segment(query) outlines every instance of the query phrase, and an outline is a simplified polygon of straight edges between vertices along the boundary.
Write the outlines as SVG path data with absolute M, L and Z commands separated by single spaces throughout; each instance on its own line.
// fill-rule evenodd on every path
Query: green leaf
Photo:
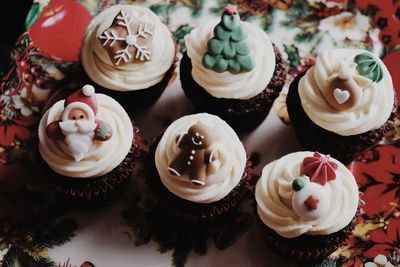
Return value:
M 54 267 L 56 264 L 53 260 L 47 257 L 43 257 L 41 256 L 39 257 L 33 258 L 33 262 L 35 267 Z
M 66 218 L 68 219 L 63 219 L 58 221 L 52 222 L 42 227 L 44 228 L 34 232 L 32 235 L 35 250 L 42 250 L 55 247 L 63 244 L 71 239 L 74 235 L 74 233 L 77 229 L 78 225 L 74 219 Z
M 54 261 L 47 257 L 37 256 L 32 256 L 27 253 L 21 249 L 17 247 L 11 247 L 10 249 L 4 257 L 2 263 L 2 267 L 53 267 L 56 265 Z
M 288 20 L 284 20 L 286 21 L 281 21 L 280 24 L 281 26 L 286 27 L 293 27 L 295 26 L 293 22 Z
M 154 4 L 149 7 L 155 14 L 159 15 L 163 15 L 167 13 L 167 10 L 168 6 L 163 4 Z
M 296 70 L 297 68 L 301 63 L 299 53 L 297 47 L 293 45 L 289 45 L 283 44 L 285 53 L 287 54 L 288 58 L 287 62 L 289 62 L 290 69 L 292 70 Z
M 33 4 L 27 15 L 25 22 L 25 28 L 28 30 L 31 26 L 32 24 L 36 22 L 39 17 L 42 8 L 41 5 L 38 3 L 33 3 Z
M 173 35 L 176 41 L 181 42 L 179 41 L 184 40 L 184 37 L 188 34 L 190 33 L 193 28 L 193 26 L 186 24 L 182 25 L 180 25 L 173 33 Z
M 302 32 L 295 35 L 294 39 L 295 41 L 300 43 L 311 42 L 316 39 L 316 38 L 320 36 L 317 32 L 309 31 L 304 31 L 306 32 Z
M 179 26 L 176 31 L 173 32 L 173 34 L 174 38 L 179 45 L 180 46 L 180 50 L 183 54 L 184 53 L 186 52 L 186 48 L 184 38 L 187 34 L 189 34 L 193 27 L 187 24 L 185 24 Z
M 1 267 L 23 267 L 19 258 L 17 254 L 18 253 L 16 248 L 14 247 L 12 247 L 6 254 L 3 258 L 2 264 Z
M 184 6 L 185 6 L 192 10 L 192 17 L 196 17 L 200 15 L 204 5 L 204 0 L 180 0 L 176 1 L 178 2 Z
M 294 3 L 286 12 L 286 17 L 290 18 L 288 19 L 291 20 L 296 20 L 301 19 L 307 16 L 309 7 L 307 0 L 296 0 L 298 1 L 294 1 Z

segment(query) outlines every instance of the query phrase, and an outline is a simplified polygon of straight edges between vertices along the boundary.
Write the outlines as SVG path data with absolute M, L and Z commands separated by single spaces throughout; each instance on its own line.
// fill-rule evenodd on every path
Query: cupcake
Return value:
M 151 10 L 147 8 L 133 5 L 117 5 L 105 9 L 92 20 L 87 29 L 81 45 L 80 57 L 83 68 L 92 82 L 98 85 L 98 91 L 114 98 L 129 111 L 147 107 L 156 101 L 167 86 L 174 73 L 176 52 L 175 43 L 169 30 Z
M 226 5 L 220 21 L 211 21 L 193 29 L 185 38 L 187 53 L 183 55 L 180 67 L 180 76 L 183 90 L 188 99 L 199 109 L 219 116 L 230 124 L 236 131 L 247 131 L 257 127 L 266 117 L 274 101 L 278 96 L 285 82 L 287 72 L 283 58 L 277 47 L 273 44 L 265 32 L 255 25 L 240 20 L 236 6 Z
M 149 162 L 147 178 L 149 187 L 154 194 L 160 207 L 174 217 L 187 222 L 200 223 L 214 222 L 225 217 L 237 208 L 240 201 L 248 188 L 248 181 L 251 177 L 251 171 L 247 163 L 247 158 L 245 150 L 237 135 L 228 124 L 218 117 L 204 113 L 181 117 L 170 125 L 163 134 L 158 143 L 155 143 Z
M 107 202 L 116 196 L 131 175 L 135 162 L 135 157 L 139 151 L 139 138 L 138 133 L 134 131 L 130 118 L 120 104 L 109 96 L 94 93 L 94 86 L 86 85 L 65 99 L 57 102 L 45 113 L 40 122 L 38 131 L 39 137 L 39 151 L 44 161 L 46 176 L 49 177 L 50 182 L 68 203 L 78 207 L 94 207 Z
M 315 262 L 324 258 L 333 252 L 346 240 L 353 230 L 358 213 L 359 195 L 358 188 L 354 176 L 343 164 L 327 155 L 323 155 L 317 152 L 295 152 L 287 155 L 265 166 L 260 179 L 256 185 L 255 195 L 257 207 L 257 214 L 267 241 L 275 249 L 283 254 L 295 259 L 307 262 Z
M 377 144 L 385 134 L 393 129 L 393 120 L 395 116 L 396 106 L 395 95 L 391 77 L 386 67 L 381 60 L 368 51 L 356 49 L 336 49 L 324 52 L 317 57 L 316 64 L 307 71 L 299 76 L 291 83 L 287 98 L 287 106 L 289 115 L 301 143 L 306 150 L 317 150 L 323 153 L 329 153 L 337 159 L 346 164 L 352 161 L 360 152 Z

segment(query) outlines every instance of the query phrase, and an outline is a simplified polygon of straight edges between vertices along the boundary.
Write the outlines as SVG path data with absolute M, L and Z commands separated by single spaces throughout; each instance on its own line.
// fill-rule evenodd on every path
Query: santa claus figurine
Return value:
M 46 133 L 49 138 L 59 141 L 64 141 L 75 161 L 79 162 L 89 150 L 95 140 L 102 141 L 108 141 L 112 136 L 112 128 L 106 122 L 96 119 L 98 108 L 94 87 L 90 85 L 86 85 L 80 90 L 79 90 L 67 97 L 64 103 L 64 111 L 63 109 L 61 120 L 55 121 L 51 123 L 47 126 Z

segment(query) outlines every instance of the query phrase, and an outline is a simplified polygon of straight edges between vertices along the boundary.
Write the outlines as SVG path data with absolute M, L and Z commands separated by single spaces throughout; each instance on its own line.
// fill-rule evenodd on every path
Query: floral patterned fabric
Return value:
M 26 32 L 20 36 L 12 53 L 13 63 L 5 73 L 1 74 L 0 97 L 0 260 L 2 266 L 103 266 L 95 260 L 70 263 L 68 258 L 52 258 L 51 251 L 63 244 L 67 247 L 72 237 L 76 240 L 82 233 L 80 226 L 81 215 L 72 214 L 62 207 L 52 191 L 46 185 L 38 160 L 36 129 L 43 110 L 55 100 L 71 74 L 79 69 L 79 44 L 85 29 L 91 18 L 108 6 L 119 3 L 130 3 L 148 6 L 168 25 L 181 51 L 185 51 L 183 38 L 195 26 L 212 18 L 217 18 L 225 4 L 232 2 L 238 5 L 241 18 L 261 26 L 282 50 L 290 68 L 287 84 L 298 74 L 314 64 L 316 55 L 321 51 L 334 47 L 358 47 L 367 49 L 381 57 L 391 72 L 395 88 L 400 96 L 400 1 L 346 0 L 208 0 L 147 1 L 121 0 L 39 0 L 34 3 L 26 19 Z M 323 262 L 319 266 L 400 266 L 400 120 L 395 119 L 396 129 L 377 147 L 367 152 L 350 166 L 358 182 L 363 203 L 361 215 L 353 235 L 347 243 Z M 285 105 L 285 93 L 281 93 L 274 106 L 274 110 L 284 123 L 290 124 Z M 152 118 L 159 128 L 165 127 L 177 114 L 160 118 L 161 111 Z M 147 144 L 162 131 L 141 131 Z M 189 113 L 193 109 L 184 102 L 181 113 Z M 277 154 L 267 159 L 260 159 L 263 164 L 281 155 Z M 144 116 L 143 112 L 132 115 L 134 119 Z M 179 81 L 170 89 L 179 91 Z M 248 151 L 255 156 L 261 151 Z M 125 216 L 128 205 L 116 210 L 125 210 Z M 129 220 L 124 220 L 125 225 L 129 225 Z M 257 165 L 257 160 L 253 159 L 253 164 Z M 250 139 L 250 134 L 243 139 Z

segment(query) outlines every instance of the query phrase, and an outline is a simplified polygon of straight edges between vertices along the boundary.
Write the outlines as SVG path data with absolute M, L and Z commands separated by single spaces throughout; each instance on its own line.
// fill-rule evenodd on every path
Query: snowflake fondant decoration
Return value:
M 113 63 L 116 65 L 121 65 L 129 63 L 143 62 L 151 60 L 152 48 L 152 38 L 154 34 L 154 25 L 145 22 L 141 22 L 131 17 L 131 16 L 128 12 L 121 10 L 114 19 L 110 27 L 101 34 L 98 38 L 102 43 L 102 44 L 107 50 Z

